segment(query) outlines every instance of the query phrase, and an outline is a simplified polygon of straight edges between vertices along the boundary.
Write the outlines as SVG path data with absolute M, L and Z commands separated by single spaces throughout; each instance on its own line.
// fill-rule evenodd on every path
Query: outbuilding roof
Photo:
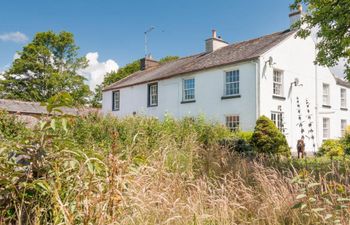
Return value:
M 278 32 L 250 40 L 232 44 L 221 48 L 212 52 L 206 52 L 186 57 L 180 58 L 177 60 L 173 61 L 145 70 L 139 71 L 104 88 L 103 91 L 106 91 L 135 85 L 169 78 L 175 76 L 184 74 L 208 69 L 220 66 L 232 64 L 251 60 L 255 59 L 296 32 L 288 29 L 284 31 Z
M 38 102 L 28 102 L 15 100 L 5 99 L 0 99 L 0 110 L 4 110 L 11 113 L 28 114 L 33 115 L 37 114 L 38 115 L 47 115 L 48 113 L 45 106 L 40 106 L 42 105 Z M 75 108 L 61 107 L 60 109 L 64 114 L 69 115 L 81 115 L 86 114 L 93 111 L 98 111 L 97 109 L 83 108 Z

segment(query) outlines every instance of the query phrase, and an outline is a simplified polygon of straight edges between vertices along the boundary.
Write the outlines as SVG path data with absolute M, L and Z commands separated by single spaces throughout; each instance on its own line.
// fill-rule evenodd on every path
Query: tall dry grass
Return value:
M 318 224 L 348 224 L 350 219 L 349 211 L 350 193 L 348 184 L 345 178 L 349 175 L 348 170 L 335 169 L 333 164 L 324 165 L 322 171 L 309 165 L 305 167 L 296 164 L 288 159 L 267 157 L 258 158 L 244 157 L 221 147 L 217 144 L 218 140 L 231 134 L 220 126 L 192 120 L 176 121 L 169 119 L 162 122 L 153 119 L 137 117 L 120 120 L 113 118 L 102 118 L 94 115 L 90 117 L 78 118 L 70 121 L 71 126 L 64 132 L 60 119 L 49 121 L 29 136 L 18 139 L 3 138 L 0 147 L 0 223 L 7 224 Z M 27 160 L 30 164 L 15 162 L 17 156 L 28 156 Z

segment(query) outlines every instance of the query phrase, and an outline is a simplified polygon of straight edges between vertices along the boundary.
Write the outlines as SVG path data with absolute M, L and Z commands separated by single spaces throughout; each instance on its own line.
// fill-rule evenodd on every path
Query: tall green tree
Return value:
M 299 37 L 305 38 L 311 34 L 312 29 L 318 29 L 317 34 L 318 40 L 317 47 L 318 51 L 316 59 L 317 64 L 330 67 L 336 65 L 341 60 L 345 59 L 346 74 L 349 81 L 350 79 L 350 0 L 295 0 L 294 4 L 291 5 L 291 9 L 297 9 L 299 4 L 305 4 L 307 7 L 307 12 L 300 21 L 295 24 L 294 27 L 299 29 L 297 33 Z
M 87 66 L 87 61 L 85 57 L 78 57 L 78 47 L 75 43 L 74 38 L 72 33 L 66 32 L 55 33 L 51 31 L 45 32 L 37 33 L 31 43 L 25 46 L 22 51 L 18 52 L 19 58 L 15 60 L 10 68 L 3 75 L 4 79 L 0 81 L 1 98 L 16 99 L 28 101 L 33 101 L 44 102 L 59 92 L 68 92 L 72 97 L 75 105 L 87 103 L 90 92 L 88 85 L 84 84 L 85 78 L 77 72 Z

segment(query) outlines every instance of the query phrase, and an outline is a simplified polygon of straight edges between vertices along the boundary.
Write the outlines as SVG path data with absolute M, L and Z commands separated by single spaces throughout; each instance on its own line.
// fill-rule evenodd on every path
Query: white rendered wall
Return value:
M 284 119 L 286 130 L 286 137 L 291 148 L 296 152 L 296 145 L 297 141 L 302 135 L 299 125 L 301 121 L 304 130 L 304 134 L 306 145 L 306 151 L 310 152 L 317 151 L 318 146 L 322 145 L 323 137 L 323 117 L 330 117 L 331 128 L 330 138 L 337 138 L 341 136 L 340 124 L 341 119 L 350 118 L 350 112 L 340 110 L 340 86 L 336 85 L 336 81 L 330 71 L 326 68 L 314 65 L 315 53 L 315 45 L 311 38 L 303 39 L 296 39 L 292 36 L 266 53 L 261 58 L 261 100 L 260 104 L 261 110 L 261 115 L 271 116 L 271 111 L 279 111 L 280 108 L 284 115 Z M 284 94 L 285 100 L 273 98 L 273 69 L 283 70 L 284 74 Z M 322 83 L 326 83 L 330 85 L 331 109 L 322 107 Z M 315 132 L 309 132 L 310 130 L 306 103 L 307 99 L 310 103 L 311 129 Z M 264 65 L 271 55 L 274 62 L 272 66 Z M 297 117 L 299 116 L 297 102 L 297 96 L 299 99 L 301 113 L 301 120 Z M 299 86 L 290 85 L 297 79 L 299 80 Z M 318 124 L 316 127 L 316 105 L 318 112 Z M 315 139 L 310 138 L 313 134 Z M 316 145 L 315 149 L 313 146 L 314 142 Z M 317 83 L 315 79 L 317 73 Z M 349 95 L 349 89 L 346 94 Z
M 166 113 L 176 118 L 180 118 L 186 116 L 194 116 L 203 115 L 210 120 L 225 123 L 225 115 L 240 115 L 240 125 L 243 130 L 253 130 L 255 125 L 256 118 L 255 99 L 256 92 L 255 83 L 255 74 L 256 68 L 254 62 L 248 62 L 243 64 L 212 69 L 182 76 L 175 77 L 170 79 L 158 81 L 158 88 L 159 98 L 157 107 L 147 107 L 147 84 L 143 84 L 120 89 L 120 111 L 112 111 L 112 91 L 103 92 L 103 113 L 112 113 L 117 116 L 125 116 L 132 115 L 133 113 L 157 117 L 162 119 Z M 224 93 L 224 83 L 225 71 L 240 70 L 240 98 L 225 99 L 221 99 Z M 196 103 L 191 103 L 181 104 L 182 98 L 182 84 L 183 78 L 188 78 L 195 77 L 195 93 Z

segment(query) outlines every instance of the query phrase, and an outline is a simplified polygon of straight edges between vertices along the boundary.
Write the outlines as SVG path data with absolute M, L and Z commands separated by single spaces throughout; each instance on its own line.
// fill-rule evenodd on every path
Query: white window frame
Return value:
M 341 88 L 340 91 L 340 97 L 341 101 L 340 99 L 341 108 L 342 108 L 346 109 L 347 107 L 347 90 L 345 88 Z
M 240 70 L 238 69 L 234 69 L 236 70 L 230 70 L 224 71 L 224 96 L 236 96 L 240 95 Z M 228 75 L 237 75 L 237 80 L 228 81 L 227 78 Z M 232 89 L 232 93 L 230 92 L 229 94 L 228 90 L 231 90 Z M 228 89 L 228 86 L 230 86 L 230 89 Z M 237 74 L 234 74 L 235 73 Z M 232 84 L 232 87 L 231 86 Z
M 234 115 L 226 115 L 225 117 L 225 121 L 226 127 L 227 127 L 232 131 L 234 132 L 239 131 L 240 127 L 240 116 L 236 114 Z
M 324 140 L 330 139 L 330 118 L 326 117 L 324 117 L 323 120 L 322 129 L 323 127 L 323 136 L 322 136 Z
M 322 101 L 323 105 L 330 106 L 330 85 L 326 83 L 323 83 L 322 88 L 322 97 L 323 95 Z
M 278 129 L 283 133 L 284 131 L 283 116 L 283 112 L 277 111 L 271 111 L 271 119 Z
M 115 90 L 117 91 L 112 91 L 112 111 L 119 111 L 120 109 L 120 90 Z
M 273 72 L 273 95 L 283 97 L 284 95 L 284 74 L 283 70 L 274 69 Z M 280 80 L 275 79 L 275 77 L 279 77 L 278 76 L 280 77 Z M 279 87 L 279 89 L 276 88 Z M 279 91 L 279 92 L 277 91 L 278 89 Z
M 148 105 L 152 107 L 153 106 L 158 106 L 158 83 L 151 83 L 149 84 L 148 85 Z
M 185 102 L 190 101 L 194 101 L 195 99 L 195 78 L 193 77 L 189 78 L 184 78 L 182 81 L 182 91 L 183 101 Z M 189 80 L 193 80 L 193 87 L 191 88 L 186 88 L 186 81 L 191 81 Z M 190 91 L 193 90 L 193 98 L 189 98 L 186 96 L 192 96 L 186 93 L 186 92 Z
M 341 119 L 341 136 L 343 137 L 345 135 L 347 126 L 347 120 L 345 119 Z

